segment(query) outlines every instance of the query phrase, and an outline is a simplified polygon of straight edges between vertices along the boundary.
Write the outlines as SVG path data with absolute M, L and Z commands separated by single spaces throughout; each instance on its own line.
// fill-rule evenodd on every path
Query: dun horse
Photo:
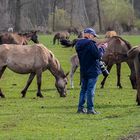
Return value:
M 55 45 L 56 41 L 56 39 L 59 45 L 60 40 L 63 39 L 69 39 L 70 35 L 68 32 L 59 32 L 55 34 L 53 40 L 53 45 Z
M 117 36 L 117 33 L 114 31 L 107 31 L 105 35 L 105 38 L 109 38 L 115 36 Z
M 48 69 L 56 79 L 55 85 L 61 97 L 65 97 L 66 96 L 66 92 L 67 76 L 69 74 L 64 74 L 59 62 L 55 57 L 51 51 L 41 44 L 27 45 L 22 45 L 6 44 L 2 44 L 4 45 L 0 45 L 0 79 L 6 68 L 8 68 L 14 72 L 21 74 L 29 74 L 30 72 L 30 75 L 26 85 L 24 89 L 21 91 L 22 97 L 25 97 L 27 90 L 35 76 L 36 74 L 37 78 L 37 84 L 38 88 L 37 92 L 37 96 L 42 97 L 44 96 L 41 93 L 41 84 L 42 72 Z M 2 91 L 0 87 L 0 95 L 1 97 L 5 97 Z
M 139 106 L 140 104 L 140 45 L 139 47 L 133 48 L 128 52 L 128 56 L 129 58 L 134 60 L 134 64 L 136 73 L 137 87 L 137 95 L 136 100 Z
M 4 33 L 0 34 L 0 45 L 3 44 L 15 44 L 24 45 L 28 44 L 28 41 L 31 40 L 35 43 L 39 43 L 37 33 L 36 35 L 36 30 L 35 32 L 31 32 L 22 34 L 14 33 Z
M 134 90 L 136 87 L 136 80 L 135 73 L 134 64 L 132 60 L 127 58 L 127 51 L 131 49 L 132 48 L 130 44 L 126 41 L 120 37 L 116 36 L 114 36 L 112 37 L 107 39 L 103 42 L 107 42 L 108 43 L 108 47 L 105 51 L 105 53 L 102 59 L 106 63 L 108 71 L 110 71 L 113 65 L 116 64 L 117 66 L 117 86 L 120 88 L 122 88 L 120 80 L 120 76 L 121 64 L 122 62 L 126 62 L 127 63 L 129 67 L 131 72 L 130 76 L 130 80 L 133 88 Z M 72 88 L 74 87 L 73 82 L 73 76 L 75 72 L 79 65 L 79 62 L 78 57 L 79 56 L 75 55 L 71 57 L 71 63 L 70 80 L 70 84 Z M 106 80 L 107 76 L 102 80 L 101 84 L 101 88 L 103 88 Z

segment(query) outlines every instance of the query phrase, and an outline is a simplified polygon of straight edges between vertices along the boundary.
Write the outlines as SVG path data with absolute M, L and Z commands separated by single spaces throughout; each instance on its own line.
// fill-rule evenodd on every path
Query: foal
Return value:
M 39 43 L 37 33 L 36 35 L 36 30 L 35 32 L 23 33 L 25 34 L 17 33 L 9 33 L 11 32 L 7 33 L 4 33 L 0 34 L 0 45 L 3 44 L 16 44 L 23 45 L 27 45 L 29 40 L 31 40 L 35 43 Z

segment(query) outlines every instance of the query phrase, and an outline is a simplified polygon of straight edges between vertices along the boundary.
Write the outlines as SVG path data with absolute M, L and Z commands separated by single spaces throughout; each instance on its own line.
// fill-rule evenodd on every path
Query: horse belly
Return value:
M 22 74 L 27 74 L 33 72 L 33 64 L 30 60 L 26 61 L 17 61 L 19 60 L 15 61 L 9 60 L 7 62 L 7 67 L 11 70 L 17 73 Z

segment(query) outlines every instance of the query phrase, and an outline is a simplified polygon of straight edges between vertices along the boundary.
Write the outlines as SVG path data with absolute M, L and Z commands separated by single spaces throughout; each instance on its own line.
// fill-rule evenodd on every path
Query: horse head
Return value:
M 37 33 L 37 31 L 32 31 L 31 34 L 31 40 L 35 43 L 39 43 Z
M 32 31 L 28 33 L 23 34 L 29 39 L 27 40 L 31 40 L 35 43 L 39 43 L 37 33 L 37 31 Z
M 69 73 L 65 74 L 64 75 L 64 76 L 57 78 L 55 84 L 56 87 L 58 92 L 59 92 L 61 98 L 62 97 L 66 97 L 66 94 L 67 90 L 66 86 L 68 82 L 68 78 L 67 77 Z

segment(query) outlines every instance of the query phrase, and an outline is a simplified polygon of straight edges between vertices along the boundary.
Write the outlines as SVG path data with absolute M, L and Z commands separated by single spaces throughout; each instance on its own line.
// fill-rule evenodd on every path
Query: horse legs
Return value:
M 117 63 L 116 65 L 117 73 L 117 87 L 122 88 L 120 81 L 121 71 L 121 63 Z
M 136 100 L 138 107 L 140 104 L 140 80 L 139 76 L 140 72 L 139 73 L 137 76 L 137 91 Z
M 137 89 L 136 75 L 136 69 L 135 71 L 134 61 L 129 59 L 129 60 L 125 62 L 128 64 L 128 65 L 130 69 L 130 78 L 131 84 L 133 89 Z
M 59 45 L 60 39 L 56 40 L 58 41 L 58 45 Z
M 4 72 L 6 68 L 6 66 L 5 66 L 1 68 L 0 69 L 0 80 L 2 76 L 2 75 Z M 0 96 L 1 98 L 5 98 L 5 96 L 2 92 L 1 87 L 0 90 Z
M 104 77 L 101 83 L 101 88 L 104 88 L 104 86 L 106 79 L 108 76 L 104 76 Z M 112 68 L 113 64 L 108 64 L 107 67 L 108 72 L 110 72 L 111 68 Z
M 37 96 L 43 98 L 43 95 L 41 93 L 41 85 L 42 75 L 42 71 L 39 70 L 37 73 L 37 85 L 38 87 Z
M 5 98 L 4 94 L 2 92 L 0 88 L 0 96 L 1 98 Z
M 35 76 L 35 73 L 31 73 L 29 77 L 26 85 L 22 91 L 21 90 L 22 97 L 25 97 L 27 90 Z
M 139 96 L 140 93 L 137 92 L 136 101 L 138 106 L 140 106 L 140 94 Z
M 74 74 L 78 67 L 77 64 L 76 66 L 72 66 L 70 73 L 70 84 L 71 88 L 74 88 L 73 78 Z

